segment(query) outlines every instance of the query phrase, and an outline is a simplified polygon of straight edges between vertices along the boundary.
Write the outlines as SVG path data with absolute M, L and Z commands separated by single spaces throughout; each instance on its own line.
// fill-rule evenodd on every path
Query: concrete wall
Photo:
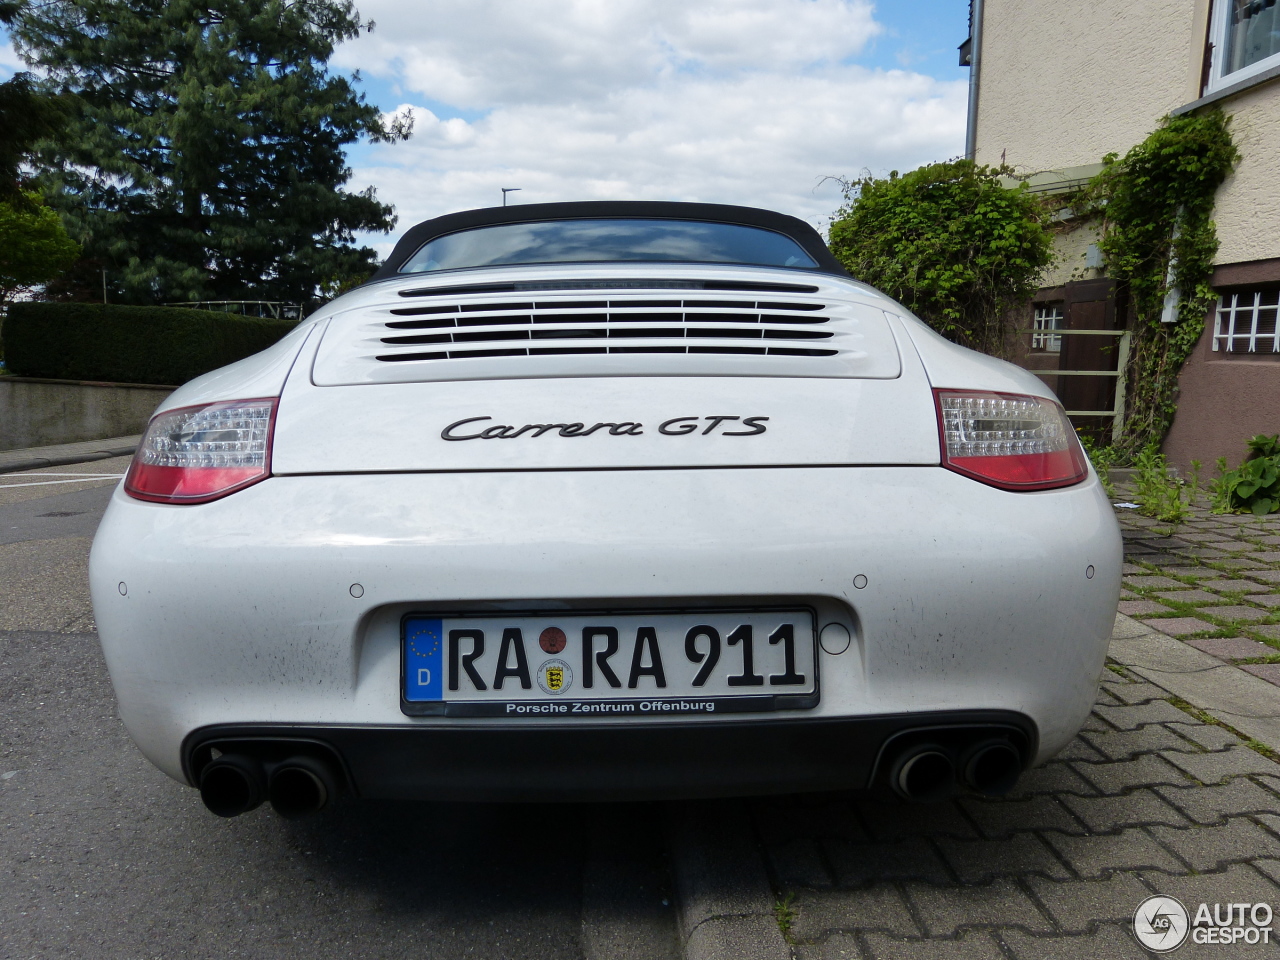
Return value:
M 1090 221 L 1064 224 L 1054 238 L 1055 261 L 1042 275 L 1039 282 L 1042 288 L 1057 287 L 1069 282 L 1085 279 L 1096 279 L 1102 276 L 1102 271 L 1084 266 L 1089 246 L 1099 241 L 1099 223 Z
M 1240 164 L 1218 193 L 1214 214 L 1221 246 L 1214 263 L 1226 264 L 1280 257 L 1280 79 L 1251 89 L 1222 103 L 1223 110 L 1231 116 L 1231 132 L 1243 157 Z
M 133 435 L 141 433 L 155 408 L 173 391 L 170 387 L 100 384 L 0 376 L 0 450 L 4 450 Z
M 1198 11 L 1196 0 L 1075 0 L 984 0 L 981 73 L 977 133 L 977 159 L 983 163 L 999 163 L 1003 151 L 1007 162 L 1026 173 L 1099 162 L 1107 152 L 1123 153 L 1146 136 L 1161 115 L 1196 98 L 1189 79 L 1199 74 L 1205 28 L 1194 29 Z

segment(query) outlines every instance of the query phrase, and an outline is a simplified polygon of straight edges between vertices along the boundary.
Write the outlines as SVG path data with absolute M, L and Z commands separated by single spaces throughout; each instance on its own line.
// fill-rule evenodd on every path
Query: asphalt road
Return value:
M 676 950 L 660 808 L 654 805 L 546 806 L 349 802 L 310 822 L 285 822 L 264 807 L 231 821 L 208 814 L 195 791 L 168 779 L 140 756 L 116 716 L 114 697 L 97 642 L 87 588 L 87 557 L 94 530 L 128 458 L 0 476 L 0 958 L 399 958 L 673 958 Z

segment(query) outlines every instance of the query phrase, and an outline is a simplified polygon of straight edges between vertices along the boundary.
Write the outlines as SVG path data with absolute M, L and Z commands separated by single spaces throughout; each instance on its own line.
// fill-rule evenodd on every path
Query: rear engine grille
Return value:
M 381 362 L 435 361 L 488 357 L 624 354 L 713 354 L 800 357 L 831 357 L 841 352 L 822 343 L 833 338 L 825 304 L 796 299 L 622 299 L 452 303 L 393 308 L 389 313 L 398 318 L 383 323 L 387 335 L 378 338 L 390 351 L 375 356 Z

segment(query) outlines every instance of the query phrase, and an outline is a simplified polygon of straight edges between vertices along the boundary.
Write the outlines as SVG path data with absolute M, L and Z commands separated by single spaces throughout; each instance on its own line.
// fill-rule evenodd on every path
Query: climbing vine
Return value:
M 1101 217 L 1100 247 L 1110 277 L 1127 287 L 1134 315 L 1126 375 L 1125 415 L 1117 453 L 1129 459 L 1162 440 L 1174 418 L 1178 373 L 1203 332 L 1206 315 L 1216 296 L 1209 283 L 1218 243 L 1212 216 L 1216 191 L 1241 158 L 1228 129 L 1229 118 L 1217 110 L 1203 114 L 1165 117 L 1158 128 L 1121 158 L 1112 153 L 1103 158 L 1104 168 L 1073 201 L 1078 213 Z M 1167 297 L 1176 300 L 1172 322 L 1162 322 Z

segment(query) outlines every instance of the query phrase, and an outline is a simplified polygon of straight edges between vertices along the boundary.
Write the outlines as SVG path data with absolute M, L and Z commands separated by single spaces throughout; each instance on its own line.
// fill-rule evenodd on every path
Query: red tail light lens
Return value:
M 220 498 L 270 476 L 270 460 L 277 398 L 220 402 L 165 411 L 151 420 L 125 480 L 125 491 L 134 498 L 161 503 L 201 503 Z
M 934 389 L 942 451 L 942 465 L 958 473 L 1003 489 L 1027 491 L 1048 489 L 1076 484 L 1087 477 L 1087 459 L 1063 408 L 1052 400 L 1031 396 L 989 392 Z

